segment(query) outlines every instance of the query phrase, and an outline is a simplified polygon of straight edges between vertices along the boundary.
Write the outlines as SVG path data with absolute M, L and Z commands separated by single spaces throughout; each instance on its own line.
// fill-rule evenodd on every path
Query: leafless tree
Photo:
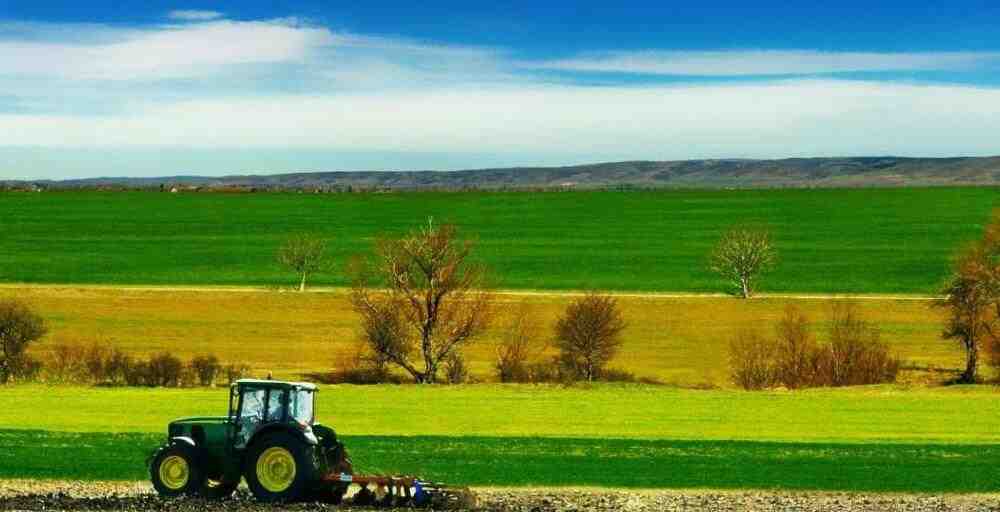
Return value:
M 324 253 L 325 249 L 325 244 L 323 240 L 313 235 L 303 234 L 290 237 L 279 249 L 277 255 L 277 261 L 284 267 L 297 273 L 301 277 L 298 291 L 305 291 L 307 276 L 324 270 L 327 264 Z
M 710 256 L 710 268 L 731 282 L 743 298 L 748 298 L 755 292 L 755 285 L 761 274 L 773 268 L 778 256 L 772 244 L 771 237 L 767 230 L 745 226 L 737 226 L 724 233 Z
M 0 383 L 8 383 L 12 375 L 21 368 L 29 364 L 30 360 L 25 352 L 30 343 L 42 337 L 48 331 L 42 318 L 26 305 L 16 300 L 2 300 L 0 304 Z
M 607 364 L 616 354 L 621 345 L 621 334 L 626 326 L 624 319 L 615 299 L 609 295 L 603 295 L 592 292 L 568 304 L 564 313 L 558 320 L 555 327 L 556 346 L 560 351 L 560 360 L 565 368 L 575 373 L 578 378 L 589 381 L 597 379 Z
M 777 380 L 791 390 L 815 385 L 817 356 L 820 352 L 815 339 L 811 331 L 809 319 L 797 308 L 793 306 L 787 306 L 784 315 L 778 322 L 776 326 L 776 372 Z
M 539 336 L 528 306 L 522 303 L 517 307 L 511 309 L 509 316 L 502 330 L 501 337 L 496 349 L 496 356 L 495 367 L 498 379 L 502 382 L 526 382 L 530 380 L 529 363 L 536 354 L 541 352 L 545 347 L 539 343 Z
M 492 311 L 485 267 L 472 262 L 473 243 L 458 239 L 456 227 L 449 225 L 436 226 L 430 220 L 426 226 L 401 238 L 383 238 L 376 243 L 373 258 L 356 262 L 352 270 L 354 281 L 351 297 L 353 308 L 361 317 L 363 338 L 375 353 L 403 369 L 419 383 L 435 383 L 440 366 L 451 354 L 478 338 L 488 326 Z
M 740 330 L 730 342 L 729 349 L 730 374 L 733 382 L 744 389 L 749 390 L 758 390 L 770 387 L 775 383 L 776 375 L 775 360 L 776 344 L 753 329 L 747 328 Z
M 959 378 L 960 383 L 976 382 L 980 349 L 984 346 L 989 346 L 1000 341 L 1000 212 L 994 212 L 992 220 L 985 228 L 983 238 L 966 247 L 956 258 L 953 273 L 944 290 L 946 297 L 939 305 L 947 309 L 946 325 L 942 335 L 946 339 L 957 340 L 965 351 L 965 367 Z

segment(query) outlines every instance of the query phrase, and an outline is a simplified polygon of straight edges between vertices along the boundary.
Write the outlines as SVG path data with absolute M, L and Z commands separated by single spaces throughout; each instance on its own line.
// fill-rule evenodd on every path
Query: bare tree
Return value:
M 816 378 L 816 360 L 819 353 L 818 346 L 812 333 L 809 319 L 797 308 L 790 305 L 786 307 L 784 315 L 778 322 L 775 329 L 776 339 L 776 372 L 777 380 L 790 389 L 808 387 L 814 385 Z
M 301 276 L 299 287 L 299 291 L 305 291 L 307 276 L 324 270 L 326 266 L 325 252 L 325 244 L 323 240 L 313 235 L 303 234 L 290 237 L 279 249 L 277 255 L 278 263 Z
M 772 244 L 769 232 L 763 229 L 743 226 L 739 226 L 730 229 L 723 234 L 710 256 L 710 268 L 731 282 L 743 298 L 748 298 L 755 292 L 755 285 L 761 274 L 773 268 L 778 256 Z
M 362 336 L 375 353 L 405 370 L 419 383 L 435 383 L 440 365 L 454 352 L 478 338 L 485 331 L 491 316 L 491 295 L 486 291 L 487 277 L 485 268 L 472 261 L 472 242 L 458 240 L 456 228 L 449 225 L 435 226 L 430 220 L 426 226 L 403 237 L 382 239 L 376 243 L 374 255 L 370 260 L 357 262 L 353 271 L 355 276 L 351 297 L 353 308 L 362 318 Z M 384 284 L 386 288 L 377 288 L 377 284 Z
M 1000 302 L 995 283 L 998 271 L 995 261 L 996 254 L 990 254 L 998 249 L 988 247 L 982 241 L 967 248 L 956 260 L 954 272 L 944 291 L 946 299 L 938 305 L 947 309 L 948 315 L 942 336 L 946 339 L 957 340 L 965 352 L 965 367 L 959 378 L 960 382 L 971 383 L 977 380 L 979 353 L 983 345 L 997 339 Z
M 21 302 L 14 300 L 2 300 L 0 304 L 0 383 L 8 383 L 12 375 L 22 367 L 30 363 L 25 352 L 30 343 L 42 337 L 47 331 L 43 319 L 30 308 Z
M 757 390 L 771 387 L 775 382 L 776 378 L 775 357 L 777 344 L 766 338 L 757 331 L 750 328 L 744 328 L 737 332 L 736 336 L 730 341 L 729 350 L 730 376 L 734 383 L 747 390 Z
M 555 327 L 556 344 L 560 352 L 560 360 L 564 367 L 574 373 L 577 377 L 591 382 L 599 377 L 604 368 L 616 354 L 621 345 L 621 334 L 626 324 L 614 298 L 608 295 L 602 295 L 592 292 L 568 304 L 564 313 L 558 320 Z
M 502 382 L 526 382 L 530 380 L 530 374 L 528 364 L 535 354 L 543 350 L 545 346 L 538 346 L 538 333 L 528 308 L 524 303 L 512 310 L 503 328 L 500 341 L 497 346 L 495 367 L 498 379 Z

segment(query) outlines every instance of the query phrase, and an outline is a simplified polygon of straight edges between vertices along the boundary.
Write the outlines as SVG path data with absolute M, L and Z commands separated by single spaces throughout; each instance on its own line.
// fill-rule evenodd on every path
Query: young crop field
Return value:
M 318 395 L 319 420 L 335 427 L 344 439 L 359 470 L 415 473 L 456 483 L 483 486 L 604 486 L 662 488 L 755 488 L 951 492 L 994 492 L 1000 489 L 992 471 L 1000 461 L 1000 401 L 996 389 L 984 387 L 906 390 L 888 386 L 855 389 L 759 393 L 681 390 L 635 385 L 603 385 L 571 388 L 515 385 L 477 385 L 457 387 L 379 386 L 325 386 Z M 174 390 L 108 389 L 28 385 L 5 388 L 0 398 L 0 478 L 28 478 L 145 480 L 144 459 L 163 439 L 166 423 L 177 416 L 225 413 L 227 393 L 222 389 Z
M 310 232 L 326 237 L 335 268 L 314 278 L 316 284 L 345 285 L 345 264 L 351 256 L 368 251 L 374 238 L 383 233 L 400 234 L 428 221 L 451 222 L 479 242 L 478 256 L 493 269 L 499 287 L 515 289 L 568 289 L 722 291 L 725 285 L 707 269 L 706 256 L 722 231 L 735 223 L 751 223 L 771 228 L 781 262 L 762 288 L 773 291 L 878 293 L 937 293 L 948 269 L 950 256 L 962 243 L 977 236 L 999 197 L 993 188 L 870 189 L 513 193 L 285 194 L 205 194 L 62 192 L 0 194 L 0 281 L 46 283 L 292 285 L 296 279 L 273 263 L 277 246 L 292 233 Z
M 46 358 L 55 344 L 89 345 L 95 343 L 115 347 L 141 357 L 167 350 L 185 359 L 212 353 L 225 362 L 249 364 L 260 376 L 271 370 L 278 378 L 298 378 L 332 370 L 339 360 L 356 352 L 359 320 L 351 310 L 345 292 L 307 293 L 252 291 L 137 290 L 93 287 L 0 287 L 0 298 L 16 297 L 35 307 L 48 321 L 51 332 L 31 349 L 35 355 Z M 824 299 L 756 299 L 747 301 L 726 297 L 666 297 L 625 295 L 618 299 L 628 325 L 623 335 L 623 345 L 613 366 L 647 377 L 682 386 L 728 386 L 727 345 L 738 330 L 753 327 L 768 335 L 789 304 L 802 309 L 814 322 L 817 338 L 826 338 L 832 303 Z M 959 368 L 964 359 L 958 344 L 941 340 L 942 312 L 929 301 L 875 299 L 856 301 L 861 315 L 881 327 L 882 337 L 911 367 L 944 370 Z M 506 294 L 498 297 L 496 326 L 465 352 L 474 378 L 493 381 L 495 351 L 506 316 L 526 312 L 535 329 L 536 358 L 553 356 L 554 350 L 546 347 L 552 338 L 552 325 L 571 297 L 555 294 Z M 921 372 L 920 378 L 947 378 L 949 374 Z

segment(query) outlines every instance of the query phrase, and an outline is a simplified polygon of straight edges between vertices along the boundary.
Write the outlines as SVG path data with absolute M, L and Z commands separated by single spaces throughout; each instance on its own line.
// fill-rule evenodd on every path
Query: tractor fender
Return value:
M 196 443 L 192 438 L 185 436 L 175 436 L 171 437 L 168 444 L 172 445 L 179 444 L 184 444 L 188 445 L 192 447 L 196 447 Z
M 259 439 L 269 434 L 277 432 L 285 432 L 297 438 L 307 444 L 313 446 L 318 445 L 318 440 L 312 432 L 305 432 L 286 424 L 273 424 L 265 426 L 257 431 L 247 443 L 248 447 L 253 445 Z

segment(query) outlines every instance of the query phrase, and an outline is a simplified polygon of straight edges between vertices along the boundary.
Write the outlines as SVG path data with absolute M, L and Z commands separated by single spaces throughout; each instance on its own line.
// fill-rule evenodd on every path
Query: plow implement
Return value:
M 436 509 L 467 509 L 476 507 L 476 496 L 467 488 L 450 486 L 421 480 L 411 476 L 354 475 L 345 473 L 327 475 L 323 480 L 335 486 L 355 486 L 359 488 L 349 500 L 354 506 L 379 507 L 430 507 Z

